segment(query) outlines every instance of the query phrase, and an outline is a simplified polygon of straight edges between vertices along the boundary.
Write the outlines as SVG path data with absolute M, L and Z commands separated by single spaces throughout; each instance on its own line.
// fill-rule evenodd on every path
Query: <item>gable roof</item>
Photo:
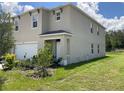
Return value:
M 88 17 L 89 18 L 93 21 L 100 25 L 101 27 L 105 29 L 106 28 L 102 25 L 95 19 L 90 16 L 82 10 L 76 6 L 71 3 L 64 5 L 53 8 L 50 10 L 55 10 L 55 9 L 64 7 L 68 6 L 72 6 L 71 7 L 76 9 L 81 13 Z
M 71 7 L 76 9 L 81 13 L 88 17 L 89 18 L 93 21 L 100 25 L 101 27 L 105 29 L 106 28 L 102 25 L 95 19 L 90 16 L 82 10 L 76 6 L 71 3 L 67 3 L 69 4 L 59 6 L 51 9 L 49 9 L 42 7 L 33 9 L 25 12 L 19 15 L 14 16 L 13 18 L 16 17 L 20 16 L 26 13 L 34 11 L 38 9 L 42 9 L 48 11 L 54 10 L 60 8 L 66 7 L 67 6 L 71 6 Z
M 35 8 L 22 13 L 14 16 L 11 18 L 14 18 L 20 16 L 21 16 L 27 13 L 36 11 L 38 9 L 42 9 L 47 11 L 51 11 L 49 9 L 42 7 L 38 7 L 40 8 Z

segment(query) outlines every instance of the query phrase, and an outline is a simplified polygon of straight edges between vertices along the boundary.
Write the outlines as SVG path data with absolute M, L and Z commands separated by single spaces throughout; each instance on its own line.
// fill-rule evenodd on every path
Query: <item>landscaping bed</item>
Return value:
M 110 52 L 112 53 L 107 53 L 107 56 L 103 58 L 99 59 L 96 59 L 91 61 L 78 63 L 76 64 L 69 65 L 65 67 L 59 67 L 54 70 L 54 75 L 49 77 L 35 79 L 30 77 L 27 77 L 26 74 L 31 73 L 32 73 L 32 70 L 28 70 L 24 71 L 16 69 L 13 69 L 9 71 L 3 72 L 5 71 L 0 71 L 0 79 L 1 77 L 3 81 L 4 80 L 1 84 L 0 82 L 0 89 L 3 90 L 44 90 L 124 90 L 124 52 Z

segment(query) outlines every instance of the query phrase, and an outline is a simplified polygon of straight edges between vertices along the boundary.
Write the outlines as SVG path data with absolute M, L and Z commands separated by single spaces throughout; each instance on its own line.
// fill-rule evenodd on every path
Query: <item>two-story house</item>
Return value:
M 60 63 L 64 65 L 65 65 L 77 62 L 105 56 L 105 28 L 100 24 L 77 7 L 71 4 L 66 4 L 68 5 L 61 6 L 51 9 L 41 8 L 37 8 L 17 16 L 13 17 L 13 20 L 15 25 L 14 36 L 16 41 L 14 51 L 18 59 L 24 59 L 24 55 L 26 58 L 30 58 L 37 53 L 39 48 L 43 48 L 46 41 L 47 42 L 52 43 L 53 53 L 56 58 L 62 57 L 63 59 L 64 60 Z

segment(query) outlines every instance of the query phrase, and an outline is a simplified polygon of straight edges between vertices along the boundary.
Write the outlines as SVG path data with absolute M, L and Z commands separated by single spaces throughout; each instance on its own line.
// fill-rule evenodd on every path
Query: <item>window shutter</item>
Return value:
M 40 13 L 40 9 L 37 9 L 37 12 Z
M 17 17 L 20 19 L 20 16 Z
M 53 10 L 53 15 L 55 15 L 55 10 Z
M 30 11 L 29 13 L 30 17 L 32 14 Z
M 64 11 L 62 10 L 64 9 L 60 8 L 61 13 Z

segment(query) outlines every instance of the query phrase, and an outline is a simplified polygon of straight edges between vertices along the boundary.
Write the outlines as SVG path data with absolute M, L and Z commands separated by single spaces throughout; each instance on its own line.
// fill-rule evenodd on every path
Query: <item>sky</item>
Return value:
M 78 7 L 83 11 L 93 18 L 105 27 L 106 27 L 107 32 L 109 30 L 120 30 L 124 29 L 124 3 L 122 2 L 118 3 L 120 2 L 73 2 L 71 3 Z M 33 9 L 37 7 L 45 7 L 50 9 L 51 8 L 58 6 L 67 4 L 69 2 L 43 2 L 45 3 L 41 2 L 14 2 L 8 3 L 10 2 L 6 3 L 8 2 L 5 3 L 3 2 L 1 3 L 0 4 L 1 8 L 7 12 L 11 12 L 12 16 L 17 15 L 23 12 Z

